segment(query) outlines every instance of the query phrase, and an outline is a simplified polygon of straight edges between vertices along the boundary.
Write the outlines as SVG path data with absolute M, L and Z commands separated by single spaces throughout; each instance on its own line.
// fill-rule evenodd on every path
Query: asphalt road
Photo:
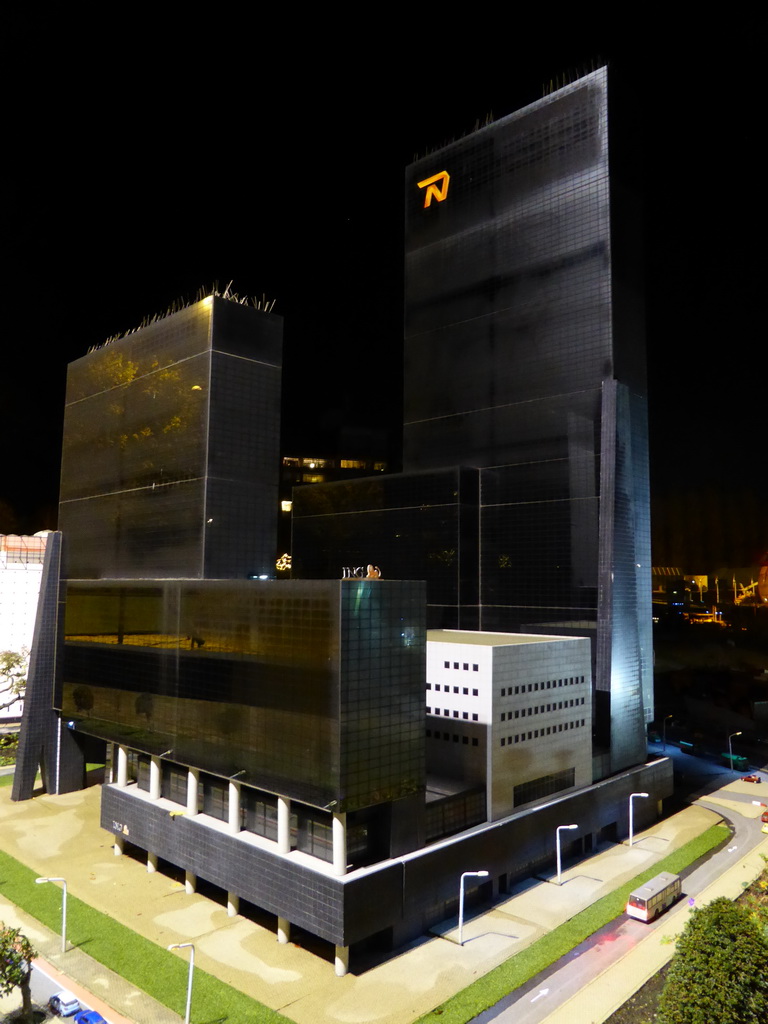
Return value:
M 649 924 L 623 917 L 618 918 L 595 933 L 546 971 L 475 1018 L 476 1024 L 541 1024 L 550 1013 L 629 951 L 652 930 L 665 927 L 665 915 Z M 705 795 L 699 802 L 720 814 L 733 825 L 735 831 L 731 843 L 683 876 L 683 900 L 692 901 L 739 857 L 759 844 L 763 838 L 759 817 L 755 819 L 744 818 L 737 814 L 731 819 L 719 804 L 709 803 Z M 754 801 L 768 802 L 768 776 L 762 771 L 763 783 L 755 786 L 754 794 L 723 793 L 719 790 L 710 791 L 710 797 L 726 796 L 729 801 L 750 804 Z M 726 785 L 738 777 L 735 773 L 718 771 Z
M 50 975 L 35 962 L 32 967 L 31 988 L 32 1000 L 34 1004 L 47 1008 L 49 999 L 62 988 L 61 983 L 48 976 Z M 52 1015 L 50 1019 L 58 1021 L 71 1022 L 72 1017 L 64 1018 Z M 80 1000 L 81 1009 L 93 1009 L 87 1002 Z

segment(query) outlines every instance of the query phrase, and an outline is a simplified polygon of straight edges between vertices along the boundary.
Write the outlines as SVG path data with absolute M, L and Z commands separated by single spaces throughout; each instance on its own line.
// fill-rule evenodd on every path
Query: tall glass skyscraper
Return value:
M 459 528 L 456 514 L 442 516 L 441 537 L 435 538 L 435 511 L 411 495 L 407 547 L 417 550 L 421 533 L 435 570 L 425 558 L 431 625 L 593 636 L 595 652 L 597 745 L 611 751 L 609 771 L 641 761 L 645 755 L 645 724 L 652 717 L 650 543 L 644 332 L 636 216 L 620 185 L 620 159 L 609 131 L 608 70 L 604 68 L 412 164 L 406 171 L 406 241 L 404 466 L 410 489 L 432 496 L 434 473 L 458 466 L 476 470 L 474 494 L 466 474 L 460 500 L 465 528 Z M 294 558 L 299 572 L 314 576 L 314 563 L 331 516 L 345 512 L 343 545 L 362 559 L 361 541 L 370 525 L 367 559 L 381 562 L 385 575 L 406 576 L 413 559 L 403 542 L 403 507 L 393 483 L 381 480 L 374 504 L 368 482 L 296 490 Z M 458 568 L 450 593 L 442 586 L 448 560 Z M 333 559 L 344 564 L 343 551 L 325 556 L 324 573 Z

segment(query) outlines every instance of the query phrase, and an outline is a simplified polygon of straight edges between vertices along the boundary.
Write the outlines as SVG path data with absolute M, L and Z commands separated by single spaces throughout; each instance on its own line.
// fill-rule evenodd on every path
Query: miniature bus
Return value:
M 666 872 L 662 872 L 629 894 L 626 909 L 628 915 L 646 922 L 652 921 L 677 900 L 681 893 L 681 876 Z
M 733 769 L 733 770 L 744 771 L 749 767 L 748 759 L 742 755 L 734 755 L 732 756 L 728 753 L 721 753 L 720 757 L 723 764 Z

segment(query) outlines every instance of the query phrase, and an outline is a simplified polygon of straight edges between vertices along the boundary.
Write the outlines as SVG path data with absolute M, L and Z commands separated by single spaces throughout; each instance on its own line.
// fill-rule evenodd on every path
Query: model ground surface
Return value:
M 322 958 L 323 950 L 279 945 L 268 922 L 259 923 L 243 917 L 228 918 L 224 907 L 200 894 L 186 895 L 182 881 L 165 873 L 147 874 L 144 864 L 129 857 L 114 858 L 109 837 L 98 828 L 98 787 L 63 797 L 40 796 L 26 803 L 12 804 L 7 787 L 0 792 L 0 847 L 42 876 L 61 875 L 68 877 L 70 893 L 119 921 L 161 948 L 173 942 L 195 942 L 198 967 L 296 1022 L 373 1022 L 405 1024 L 428 1012 L 538 938 L 715 823 L 718 814 L 700 807 L 690 808 L 642 833 L 632 850 L 621 844 L 609 847 L 590 860 L 566 865 L 561 888 L 546 881 L 535 881 L 515 896 L 466 922 L 464 947 L 457 946 L 455 919 L 399 955 L 360 974 L 336 979 L 330 962 Z M 42 952 L 64 971 L 68 957 L 87 951 L 87 940 L 78 949 L 60 956 L 58 938 L 27 918 L 23 923 Z M 128 994 L 122 1009 L 130 1020 L 173 1021 L 177 1016 L 157 1003 L 151 1013 L 132 1014 L 129 1006 L 143 994 Z M 98 984 L 113 997 L 111 977 L 103 969 Z M 6 919 L 13 908 L 2 906 Z

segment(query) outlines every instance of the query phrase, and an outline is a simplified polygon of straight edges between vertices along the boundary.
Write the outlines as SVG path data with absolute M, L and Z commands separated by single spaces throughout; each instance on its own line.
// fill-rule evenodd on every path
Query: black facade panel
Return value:
M 228 834 L 220 832 L 184 816 L 170 816 L 167 809 L 114 786 L 105 786 L 102 795 L 101 826 L 111 833 L 121 835 L 140 848 L 151 852 L 276 915 L 286 917 L 294 923 L 331 942 L 345 945 L 344 916 L 344 887 L 340 880 L 309 869 L 286 857 L 282 858 Z

